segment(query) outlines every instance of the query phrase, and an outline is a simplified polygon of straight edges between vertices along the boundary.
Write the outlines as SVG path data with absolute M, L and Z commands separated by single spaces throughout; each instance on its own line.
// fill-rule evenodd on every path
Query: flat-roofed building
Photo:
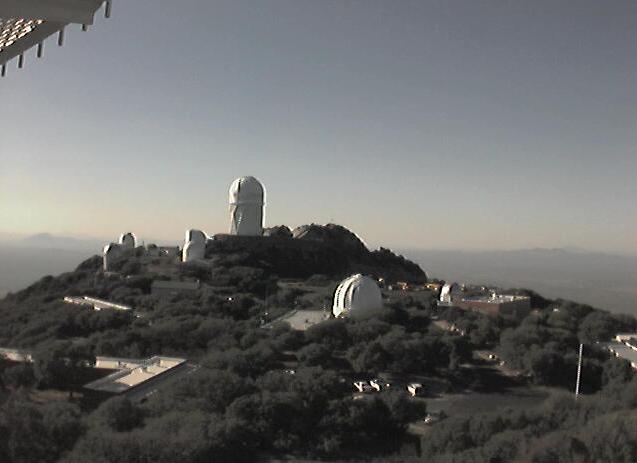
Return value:
M 159 388 L 161 383 L 177 374 L 186 364 L 186 359 L 160 356 L 155 356 L 145 360 L 105 357 L 96 357 L 96 368 L 115 370 L 112 374 L 84 385 L 84 389 L 95 392 L 104 396 L 138 392 L 137 388 L 152 385 Z M 149 390 L 138 395 L 142 396 L 153 391 Z
M 612 341 L 607 343 L 601 343 L 600 345 L 608 350 L 617 357 L 624 359 L 630 362 L 632 368 L 637 369 L 637 350 L 621 342 Z
M 637 343 L 637 333 L 619 333 L 615 335 L 615 339 L 617 342 L 635 344 Z
M 95 368 L 102 369 L 113 370 L 132 369 L 140 366 L 143 364 L 143 360 L 137 359 L 133 359 L 110 357 L 99 356 L 96 357 Z
M 186 359 L 173 357 L 159 356 L 154 356 L 147 359 L 135 359 L 99 356 L 95 358 L 95 363 L 86 366 L 98 370 L 102 370 L 102 377 L 83 386 L 85 392 L 98 402 L 114 395 L 125 394 L 132 400 L 141 400 L 153 393 L 159 388 L 168 384 L 199 368 L 197 365 L 189 364 Z M 16 363 L 30 363 L 34 361 L 31 351 L 11 348 L 0 348 L 0 359 Z
M 75 305 L 91 307 L 94 311 L 99 311 L 103 309 L 107 309 L 123 311 L 127 311 L 132 310 L 132 307 L 107 301 L 100 299 L 87 296 L 68 296 L 64 298 L 64 302 Z
M 530 297 L 526 296 L 508 295 L 502 295 L 493 293 L 490 295 L 484 295 L 465 297 L 458 302 L 454 302 L 454 306 L 466 310 L 476 311 L 488 315 L 502 315 L 519 317 L 523 317 L 529 314 L 531 309 L 530 301 Z
M 313 326 L 330 318 L 330 312 L 323 310 L 293 310 L 277 319 L 264 325 L 263 328 L 270 328 L 280 322 L 287 322 L 293 330 L 304 331 Z
M 0 357 L 11 362 L 22 363 L 29 363 L 33 362 L 33 357 L 31 351 L 26 350 L 22 349 L 4 348 L 0 348 Z

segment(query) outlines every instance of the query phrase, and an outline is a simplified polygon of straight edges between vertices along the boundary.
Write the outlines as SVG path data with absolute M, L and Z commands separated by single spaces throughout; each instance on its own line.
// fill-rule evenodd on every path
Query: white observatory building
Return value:
M 207 236 L 203 231 L 191 229 L 186 231 L 185 242 L 182 253 L 182 262 L 189 262 L 204 259 L 205 255 Z
M 196 241 L 205 243 L 208 239 L 207 235 L 203 231 L 194 229 L 190 229 L 186 231 L 185 238 L 185 243 L 191 242 L 192 241 Z
M 242 236 L 263 236 L 263 215 L 265 203 L 265 190 L 262 184 L 255 178 L 251 176 L 237 178 L 230 186 L 229 194 L 230 216 L 230 234 Z
M 349 316 L 357 318 L 366 316 L 382 307 L 382 295 L 377 283 L 374 279 L 360 274 L 355 274 L 342 281 L 335 291 L 334 296 L 332 312 L 335 317 L 342 317 Z
M 103 270 L 106 272 L 110 271 L 112 267 L 114 261 L 118 260 L 122 255 L 124 251 L 121 245 L 114 243 L 110 243 L 104 247 L 103 252 Z
M 128 250 L 132 250 L 136 248 L 137 244 L 137 240 L 136 236 L 132 233 L 128 232 L 130 233 L 125 233 L 120 236 L 119 240 L 119 244 L 123 249 Z
M 204 259 L 206 246 L 205 242 L 197 241 L 190 241 L 185 244 L 182 253 L 182 262 L 190 262 Z
M 462 290 L 460 286 L 456 283 L 446 283 L 441 290 L 440 294 L 439 301 L 442 305 L 450 305 L 454 303 L 462 300 L 463 296 Z

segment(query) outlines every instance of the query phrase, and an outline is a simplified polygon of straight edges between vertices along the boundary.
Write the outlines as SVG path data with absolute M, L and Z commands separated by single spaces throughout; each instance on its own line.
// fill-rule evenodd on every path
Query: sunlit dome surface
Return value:
M 119 243 L 123 248 L 128 249 L 133 249 L 135 248 L 137 244 L 137 240 L 136 236 L 132 233 L 128 232 L 129 233 L 125 233 L 120 236 Z
M 182 262 L 190 262 L 204 259 L 205 255 L 206 246 L 205 241 L 190 241 L 185 244 L 182 253 Z
M 361 274 L 357 274 L 349 277 L 342 281 L 335 291 L 332 310 L 335 317 L 343 317 L 347 316 L 356 317 L 364 317 L 377 310 L 382 307 L 382 296 L 377 283 L 374 279 Z
M 236 204 L 264 204 L 264 187 L 255 177 L 249 176 L 236 179 L 231 185 L 229 193 L 229 202 L 231 205 Z
M 187 243 L 191 241 L 195 241 L 205 243 L 207 240 L 207 236 L 203 231 L 195 229 L 190 229 L 186 231 L 185 238 L 185 243 Z
M 262 236 L 263 232 L 263 211 L 265 203 L 265 189 L 259 180 L 251 176 L 237 178 L 231 185 L 229 191 L 230 221 L 230 234 L 242 236 Z

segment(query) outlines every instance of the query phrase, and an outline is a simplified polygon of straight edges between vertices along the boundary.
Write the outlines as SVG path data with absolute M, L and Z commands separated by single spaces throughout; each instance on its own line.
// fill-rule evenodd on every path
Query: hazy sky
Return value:
M 186 227 L 199 227 L 210 233 L 227 231 L 227 187 L 236 176 L 253 175 L 262 180 L 268 190 L 267 225 L 337 222 L 351 228 L 370 244 L 417 248 L 461 248 L 478 249 L 574 246 L 617 252 L 637 253 L 637 3 L 633 0 L 428 1 L 424 0 L 115 0 L 112 20 L 99 19 L 88 34 L 72 27 L 61 50 L 49 39 L 42 61 L 29 54 L 26 68 L 0 81 L 0 233 L 43 232 L 114 239 L 123 230 L 162 240 L 180 240 Z

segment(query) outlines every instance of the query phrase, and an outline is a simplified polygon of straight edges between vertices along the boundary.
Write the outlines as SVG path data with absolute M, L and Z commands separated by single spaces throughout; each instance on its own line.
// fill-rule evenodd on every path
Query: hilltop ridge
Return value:
M 381 277 L 389 281 L 425 282 L 428 276 L 417 264 L 382 247 L 371 252 L 356 235 L 346 228 L 335 224 L 320 225 L 312 224 L 298 227 L 289 234 L 281 233 L 281 227 L 277 227 L 278 233 L 270 236 L 258 237 L 245 237 L 221 234 L 215 236 L 207 243 L 206 256 L 213 266 L 226 267 L 236 265 L 259 268 L 270 274 L 283 278 L 306 278 L 315 274 L 320 274 L 335 278 L 341 278 L 353 273 L 363 273 Z

